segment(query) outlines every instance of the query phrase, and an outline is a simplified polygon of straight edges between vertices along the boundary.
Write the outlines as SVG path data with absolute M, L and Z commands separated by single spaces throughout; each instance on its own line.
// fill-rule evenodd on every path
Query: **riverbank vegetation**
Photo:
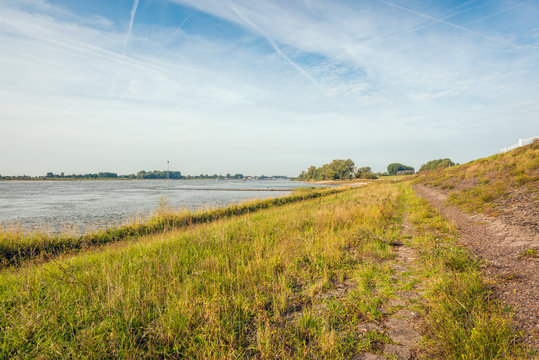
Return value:
M 286 198 L 266 200 L 200 214 L 201 223 L 178 228 L 172 223 L 160 221 L 159 232 L 147 235 L 142 232 L 129 241 L 101 247 L 99 251 L 89 249 L 76 255 L 62 256 L 45 263 L 27 263 L 17 268 L 5 268 L 0 274 L 0 358 L 184 358 L 225 359 L 249 358 L 272 359 L 306 358 L 349 359 L 363 352 L 382 354 L 385 345 L 394 342 L 387 333 L 386 320 L 403 306 L 391 304 L 401 290 L 424 291 L 423 298 L 410 306 L 422 314 L 423 350 L 427 358 L 460 358 L 508 359 L 520 357 L 520 349 L 500 307 L 487 296 L 486 287 L 471 256 L 458 247 L 450 226 L 427 204 L 417 199 L 407 183 L 375 182 L 369 185 L 344 191 L 336 189 L 300 192 Z M 401 246 L 415 247 L 420 255 L 416 267 L 398 273 L 396 249 Z M 415 231 L 411 235 L 402 230 L 408 218 Z M 447 246 L 437 246 L 440 237 Z
M 370 167 L 364 167 L 356 168 L 354 162 L 350 159 L 342 160 L 344 159 L 336 159 L 330 163 L 322 165 L 321 167 L 310 166 L 307 171 L 302 171 L 297 180 L 312 181 L 339 180 L 362 179 L 375 179 L 378 177 L 373 174 Z
M 241 215 L 259 210 L 337 193 L 346 190 L 345 188 L 322 189 L 306 188 L 301 188 L 287 196 L 262 200 L 251 201 L 233 205 L 228 207 L 209 210 L 202 210 L 197 212 L 179 211 L 162 206 L 158 212 L 147 220 L 134 221 L 126 225 L 98 231 L 82 235 L 65 233 L 57 235 L 53 235 L 38 231 L 27 233 L 18 228 L 0 228 L 0 267 L 19 265 L 25 261 L 39 258 L 46 259 L 63 253 L 76 251 L 87 248 L 119 241 L 126 239 L 195 224 L 210 222 L 218 219 Z

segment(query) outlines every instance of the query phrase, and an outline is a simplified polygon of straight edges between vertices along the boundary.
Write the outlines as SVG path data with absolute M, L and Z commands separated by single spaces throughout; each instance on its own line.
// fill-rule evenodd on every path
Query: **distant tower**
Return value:
M 169 180 L 169 160 L 167 160 L 167 180 Z

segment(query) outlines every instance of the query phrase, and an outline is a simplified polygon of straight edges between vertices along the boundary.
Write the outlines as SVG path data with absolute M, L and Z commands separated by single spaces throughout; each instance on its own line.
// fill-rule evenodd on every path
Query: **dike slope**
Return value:
M 495 296 L 516 311 L 514 317 L 516 328 L 524 332 L 527 344 L 539 349 L 539 142 L 506 153 L 496 155 L 452 168 L 421 174 L 415 180 L 414 189 L 418 195 L 424 198 L 447 218 L 457 225 L 461 243 L 467 246 L 482 262 L 481 267 L 492 283 Z

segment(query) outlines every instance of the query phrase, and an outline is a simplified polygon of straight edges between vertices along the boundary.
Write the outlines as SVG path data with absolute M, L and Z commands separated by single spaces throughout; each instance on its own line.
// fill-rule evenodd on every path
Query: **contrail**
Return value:
M 180 32 L 185 24 L 189 19 L 190 16 L 187 16 L 175 31 L 174 30 L 173 36 L 174 36 L 179 32 Z
M 124 40 L 124 44 L 123 48 L 122 55 L 124 55 L 126 50 L 129 39 L 131 35 L 135 17 L 138 6 L 139 0 L 134 0 L 133 6 L 131 10 L 130 17 L 130 19 L 128 31 Z
M 385 34 L 377 36 L 367 40 L 366 43 L 369 43 L 381 40 L 391 39 L 391 38 L 405 34 L 413 33 L 429 27 L 437 21 L 432 21 L 427 24 L 416 26 L 406 29 L 402 31 Z M 443 18 L 438 19 L 440 20 L 446 21 L 449 19 L 465 11 L 464 9 L 459 11 L 451 14 Z
M 134 0 L 133 6 L 130 13 L 130 20 L 129 24 L 128 31 L 125 37 L 122 51 L 121 56 L 124 57 L 129 39 L 131 35 L 133 27 L 135 17 L 138 6 L 139 0 Z M 115 92 L 118 79 L 119 76 L 119 72 L 117 71 L 114 79 L 110 87 L 109 86 L 108 95 L 111 96 Z
M 188 20 L 190 16 L 187 16 L 180 25 L 179 28 L 180 30 L 183 26 Z
M 475 19 L 474 20 L 467 23 L 466 26 L 487 19 L 504 13 L 514 9 L 523 5 L 527 4 L 529 1 L 525 1 L 521 3 L 517 3 L 513 5 L 503 9 L 497 12 Z
M 514 48 L 516 46 L 509 42 L 502 41 L 496 38 L 494 38 L 484 34 L 470 29 L 444 20 L 442 19 L 436 18 L 427 14 L 416 11 L 399 5 L 388 1 L 380 0 L 376 0 L 379 2 L 389 6 L 394 7 L 399 9 L 416 15 L 451 27 L 473 34 L 504 45 Z
M 313 83 L 317 86 L 321 85 L 310 75 L 302 68 L 298 65 L 282 52 L 278 46 L 262 29 L 245 17 L 236 9 L 229 3 L 229 6 L 234 12 L 238 17 L 265 37 L 265 38 L 270 44 L 277 54 L 295 68 L 303 75 Z

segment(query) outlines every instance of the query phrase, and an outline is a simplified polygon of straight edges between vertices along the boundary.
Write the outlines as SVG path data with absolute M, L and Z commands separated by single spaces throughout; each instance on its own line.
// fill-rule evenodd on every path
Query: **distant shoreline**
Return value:
M 0 182 L 16 182 L 39 181 L 136 181 L 149 180 L 154 181 L 159 180 L 182 181 L 205 180 L 228 181 L 233 181 L 231 180 L 240 181 L 265 181 L 288 180 L 293 180 L 289 178 L 278 178 L 250 179 L 244 180 L 240 179 L 212 178 L 197 178 L 167 179 L 150 179 L 128 178 L 27 178 L 25 179 L 0 179 Z
M 341 185 L 356 186 L 360 186 L 368 184 L 371 181 L 366 181 L 362 179 L 354 179 L 352 180 L 329 180 L 309 181 L 304 181 L 306 182 L 319 185 Z
M 367 184 L 374 181 L 402 180 L 407 178 L 412 175 L 391 175 L 389 176 L 382 176 L 377 179 L 361 179 L 337 180 L 302 180 L 295 178 L 290 180 L 298 181 L 302 181 L 308 183 L 316 184 L 321 185 L 341 185 L 358 186 Z

